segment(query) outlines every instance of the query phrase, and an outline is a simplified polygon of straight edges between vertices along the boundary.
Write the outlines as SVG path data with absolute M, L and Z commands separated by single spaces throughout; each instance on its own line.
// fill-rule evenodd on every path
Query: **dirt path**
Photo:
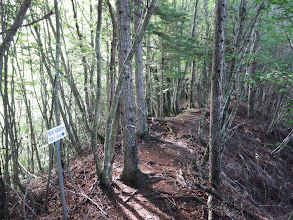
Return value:
M 200 113 L 194 110 L 175 118 L 166 118 L 163 120 L 152 123 L 151 128 L 151 135 L 159 137 L 161 141 L 149 141 L 139 140 L 139 151 L 141 170 L 149 175 L 149 179 L 143 187 L 137 191 L 125 185 L 118 180 L 115 180 L 115 184 L 119 186 L 113 191 L 122 203 L 119 203 L 120 209 L 128 219 L 205 219 L 205 195 L 200 191 L 190 187 L 191 183 L 184 177 L 186 173 L 190 172 L 191 162 L 195 151 L 199 149 L 194 140 L 194 132 L 197 125 L 193 119 L 198 119 Z M 117 167 L 115 171 L 119 171 L 123 167 Z

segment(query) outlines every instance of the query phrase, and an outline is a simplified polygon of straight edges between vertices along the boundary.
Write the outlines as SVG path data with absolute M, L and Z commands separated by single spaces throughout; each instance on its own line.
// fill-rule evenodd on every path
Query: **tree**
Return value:
M 121 114 L 122 134 L 123 142 L 124 164 L 124 168 L 121 177 L 121 179 L 127 182 L 135 184 L 137 180 L 140 173 L 139 165 L 139 161 L 137 148 L 136 133 L 136 128 L 134 96 L 133 92 L 132 71 L 130 60 L 126 63 L 124 63 L 125 59 L 126 59 L 131 48 L 130 20 L 130 6 L 128 0 L 117 0 L 117 10 L 119 13 L 118 22 L 118 26 L 119 38 L 118 42 L 119 71 L 123 68 L 122 65 L 126 65 L 126 69 L 124 73 L 124 79 L 122 92 L 120 101 L 121 107 Z
M 97 151 L 97 141 L 98 125 L 100 113 L 101 105 L 101 93 L 102 87 L 101 89 L 102 65 L 102 61 L 100 45 L 101 32 L 102 18 L 102 7 L 103 1 L 99 0 L 98 5 L 98 17 L 97 21 L 96 38 L 96 47 L 97 67 L 97 80 L 96 97 L 94 109 L 94 120 L 91 137 L 91 144 L 94 157 L 96 166 L 96 170 L 98 177 L 101 174 L 100 161 Z
M 114 135 L 113 128 L 115 117 L 120 96 L 123 88 L 127 89 L 127 83 L 124 88 L 124 79 L 129 80 L 129 77 L 125 79 L 125 75 L 129 74 L 130 63 L 134 55 L 136 49 L 138 45 L 141 41 L 143 37 L 148 24 L 153 13 L 155 9 L 156 0 L 152 0 L 147 11 L 141 26 L 135 37 L 131 48 L 124 48 L 129 50 L 120 51 L 125 58 L 126 59 L 118 61 L 123 62 L 119 64 L 119 73 L 120 73 L 113 98 L 113 100 L 107 120 L 106 129 L 104 148 L 104 167 L 102 175 L 101 186 L 108 186 L 112 179 L 112 174 L 111 165 L 113 162 L 113 158 L 111 154 L 111 140 Z M 131 150 L 133 149 L 133 156 L 131 152 L 127 152 L 127 153 L 133 161 L 126 165 L 128 167 L 134 170 L 129 170 L 125 171 L 124 178 L 125 181 L 130 181 L 135 184 L 139 184 L 136 178 L 139 178 L 140 170 L 138 166 L 131 166 L 134 164 L 138 165 L 137 147 L 136 142 L 134 119 L 129 117 L 124 120 L 130 119 L 131 124 L 127 124 L 126 126 L 131 128 L 131 132 L 130 136 L 125 138 L 131 141 L 133 137 L 135 138 L 131 145 L 124 149 L 124 151 Z M 129 26 L 129 18 L 126 17 L 126 33 L 126 39 L 131 37 L 127 33 Z M 116 5 L 118 9 L 126 7 L 126 11 L 128 6 L 124 4 L 124 7 L 119 0 Z M 118 14 L 125 13 L 125 11 L 118 10 Z M 120 29 L 122 24 L 118 22 Z M 124 135 L 123 138 L 123 144 L 127 144 L 124 141 Z M 134 106 L 130 106 L 134 110 Z M 132 113 L 133 118 L 134 113 Z
M 226 8 L 226 0 L 217 0 L 215 7 L 215 18 L 213 48 L 213 62 L 212 66 L 211 87 L 211 93 L 210 97 L 211 101 L 210 112 L 210 137 L 209 144 L 210 150 L 209 161 L 209 181 L 212 187 L 218 191 L 220 189 L 221 177 L 221 158 L 222 144 L 221 142 L 222 138 L 221 127 L 222 99 L 222 82 L 224 67 L 224 56 L 225 34 Z M 209 219 L 213 219 L 211 206 L 212 202 L 212 197 L 210 194 L 209 199 Z
M 58 126 L 61 124 L 60 113 L 59 88 L 60 86 L 60 75 L 59 71 L 60 71 L 59 67 L 61 47 L 61 38 L 60 34 L 61 30 L 60 17 L 59 9 L 57 0 L 54 0 L 55 5 L 56 27 L 56 48 L 55 69 L 55 79 L 54 98 L 54 102 L 55 112 L 56 122 Z M 58 170 L 59 181 L 60 189 L 63 214 L 63 216 L 64 220 L 67 220 L 67 213 L 65 197 L 64 186 L 63 175 L 62 171 L 61 158 L 60 148 L 61 142 L 59 139 L 56 143 L 56 151 Z
M 2 94 L 2 75 L 4 66 L 8 66 L 7 59 L 7 55 L 6 53 L 9 49 L 11 43 L 16 33 L 21 26 L 25 15 L 31 3 L 31 0 L 24 0 L 21 5 L 10 29 L 2 39 L 2 43 L 0 46 L 0 90 Z M 10 180 L 8 168 L 9 156 L 9 147 L 8 132 L 12 130 L 13 126 L 9 124 L 8 117 L 9 117 L 8 112 L 8 102 L 7 79 L 7 69 L 3 71 L 5 72 L 4 79 L 5 86 L 4 87 L 4 93 L 3 97 L 5 125 L 4 130 L 5 128 L 5 141 L 6 157 L 4 174 L 5 178 L 5 183 L 10 186 Z M 9 201 L 9 191 L 5 186 L 6 190 L 1 190 L 1 194 L 5 193 L 5 195 L 0 195 L 0 198 L 6 201 L 1 201 L 1 204 L 5 204 L 4 207 L 4 211 L 5 219 L 9 219 L 8 203 Z M 4 15 L 3 7 L 3 3 L 1 0 L 1 21 L 3 21 Z M 6 31 L 4 22 L 2 22 L 2 31 Z M 15 142 L 14 137 L 11 136 L 11 141 L 14 145 Z M 2 172 L 0 178 L 1 183 L 3 182 L 2 177 Z M 18 180 L 18 176 L 15 176 L 16 180 Z M 15 169 L 18 169 L 18 166 L 16 166 Z M 1 185 L 4 186 L 4 184 Z M 4 60 L 5 57 L 5 62 Z M 16 135 L 18 134 L 13 134 Z
M 136 52 L 135 53 L 135 65 L 136 63 L 135 70 L 136 100 L 136 110 L 137 120 L 136 124 L 137 130 L 137 135 L 142 136 L 144 136 L 148 134 L 148 129 L 146 113 L 145 91 L 145 89 L 143 77 L 143 66 L 142 47 L 142 43 L 140 43 L 137 48 Z M 139 0 L 134 0 L 134 8 L 135 6 L 134 15 L 134 32 L 137 32 L 142 21 L 142 12 L 141 8 L 143 3 Z

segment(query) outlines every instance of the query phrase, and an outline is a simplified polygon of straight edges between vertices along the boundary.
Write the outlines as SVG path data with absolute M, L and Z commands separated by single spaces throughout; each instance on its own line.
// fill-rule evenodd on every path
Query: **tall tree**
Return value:
M 94 120 L 92 132 L 91 137 L 91 144 L 94 157 L 96 166 L 96 170 L 98 177 L 101 174 L 100 161 L 97 151 L 97 139 L 98 125 L 101 106 L 101 81 L 102 73 L 101 75 L 102 69 L 102 61 L 100 45 L 101 34 L 102 16 L 102 6 L 103 2 L 104 1 L 100 0 L 98 2 L 98 17 L 97 21 L 96 38 L 96 46 L 97 66 L 97 80 L 96 97 L 94 109 Z
M 112 138 L 114 134 L 113 127 L 119 99 L 123 89 L 127 89 L 127 83 L 124 87 L 124 81 L 129 79 L 129 77 L 124 77 L 128 74 L 130 74 L 129 70 L 131 61 L 134 55 L 136 49 L 138 45 L 141 41 L 143 37 L 151 17 L 155 9 L 156 0 L 152 0 L 149 5 L 149 7 L 139 30 L 136 35 L 131 48 L 127 48 L 119 47 L 119 51 L 125 59 L 119 59 L 119 77 L 113 98 L 113 100 L 107 120 L 106 129 L 105 141 L 104 146 L 104 167 L 101 182 L 102 186 L 106 186 L 112 181 L 111 176 L 111 163 L 113 163 L 113 159 L 111 156 L 111 151 L 110 147 Z M 135 131 L 135 125 L 134 106 L 130 106 L 131 110 L 133 111 L 132 116 L 134 118 L 128 118 L 132 124 L 121 125 L 126 129 L 131 128 L 130 132 L 132 132 L 126 141 L 124 141 L 125 135 L 123 138 L 123 143 L 126 147 L 123 152 L 133 150 L 132 154 L 128 152 L 123 156 L 131 155 L 128 159 L 133 161 L 126 165 L 127 168 L 130 168 L 134 170 L 128 170 L 124 172 L 124 180 L 129 182 L 134 181 L 134 184 L 137 184 L 137 180 L 139 176 L 140 172 L 138 161 L 137 149 Z M 122 0 L 117 2 L 118 19 L 124 19 L 119 16 L 125 16 L 125 11 L 121 11 L 125 8 L 129 10 L 129 1 Z M 121 26 L 121 21 L 118 21 L 118 27 L 124 29 L 127 36 L 130 40 L 130 30 L 128 25 L 130 24 L 129 18 L 126 18 L 126 26 Z M 127 141 L 134 137 L 135 138 L 129 147 L 126 145 Z M 121 3 L 128 3 L 127 5 Z M 128 107 L 124 105 L 125 109 Z M 128 135 L 127 132 L 123 134 Z M 121 49 L 127 49 L 124 51 Z M 133 100 L 133 93 L 132 98 Z M 129 17 L 129 11 L 128 12 Z
M 4 66 L 2 65 L 7 62 L 7 56 L 4 56 L 9 49 L 11 43 L 16 33 L 23 23 L 24 17 L 31 3 L 31 0 L 24 0 L 21 5 L 16 16 L 12 25 L 9 30 L 4 29 L 6 27 L 4 19 L 4 10 L 3 1 L 1 1 L 1 16 L 2 34 L 7 30 L 5 38 L 3 34 L 2 37 L 2 43 L 0 46 L 0 91 L 2 91 L 2 75 Z M 8 95 L 3 95 L 4 112 L 4 116 L 5 121 L 4 125 L 5 133 L 5 139 L 6 157 L 4 174 L 5 178 L 5 183 L 10 186 L 8 164 L 9 160 L 9 156 L 8 149 L 9 151 L 8 132 L 13 129 L 9 126 L 8 117 L 8 110 L 7 112 L 8 104 Z M 1 190 L 1 193 L 5 193 L 5 195 L 0 195 L 0 199 L 1 198 L 6 200 L 1 202 L 3 204 L 4 202 L 4 211 L 5 219 L 9 219 L 9 213 L 8 209 L 9 195 L 8 189 L 4 189 L 6 190 Z M 7 88 L 7 71 L 6 69 L 4 79 L 5 84 L 4 89 L 4 93 L 6 94 L 8 93 Z M 0 180 L 2 183 L 2 176 L 0 176 Z M 4 63 L 4 57 L 6 58 Z M 12 138 L 11 141 L 15 141 Z
M 191 80 L 190 85 L 191 83 L 190 90 L 190 108 L 194 108 L 194 95 L 195 97 L 194 90 L 195 79 L 196 65 L 196 61 L 194 60 L 192 60 L 191 67 Z M 197 16 L 198 4 L 198 0 L 196 0 L 194 4 L 193 22 L 193 23 L 191 31 L 191 37 L 193 37 L 194 39 L 196 26 L 197 20 Z
M 137 48 L 136 52 L 135 53 L 135 65 L 136 63 L 135 71 L 136 99 L 136 103 L 137 109 L 136 107 L 137 123 L 136 121 L 137 129 L 137 133 L 139 136 L 143 136 L 147 134 L 148 134 L 148 129 L 146 113 L 145 91 L 144 87 L 143 70 L 142 44 L 143 43 L 140 43 Z M 142 4 L 141 0 L 134 0 L 134 17 L 133 15 L 134 21 L 134 32 L 138 31 L 142 21 L 142 9 L 141 11 Z
M 211 92 L 210 99 L 211 97 L 210 116 L 210 137 L 209 144 L 210 150 L 209 163 L 209 181 L 212 187 L 219 190 L 221 180 L 220 176 L 221 170 L 221 156 L 222 146 L 221 139 L 222 141 L 221 133 L 222 93 L 222 82 L 224 67 L 224 55 L 225 33 L 226 9 L 226 0 L 217 0 L 215 7 L 215 18 L 213 48 L 213 61 L 212 65 L 211 88 Z M 213 217 L 211 206 L 212 202 L 212 197 L 210 194 L 209 199 L 209 219 L 212 219 Z
M 58 92 L 59 94 L 60 80 L 59 65 L 60 61 L 61 45 L 60 30 L 61 32 L 60 16 L 58 2 L 57 0 L 54 0 L 55 7 L 56 25 L 56 47 L 55 68 L 55 75 L 54 102 L 55 112 L 56 122 L 58 126 L 61 124 L 60 113 L 60 104 L 59 97 Z M 60 189 L 63 214 L 63 216 L 64 220 L 67 220 L 67 213 L 65 197 L 64 186 L 63 175 L 62 171 L 61 158 L 60 150 L 61 142 L 59 139 L 56 143 L 56 151 L 58 170 L 59 181 Z
M 119 41 L 118 48 L 119 52 L 118 56 L 119 60 L 119 71 L 123 68 L 122 65 L 127 66 L 124 75 L 124 80 L 122 92 L 120 100 L 121 106 L 121 117 L 123 141 L 124 167 L 121 177 L 126 182 L 134 183 L 137 179 L 140 172 L 139 165 L 139 160 L 137 148 L 136 133 L 136 128 L 134 96 L 133 92 L 132 71 L 130 60 L 126 63 L 124 63 L 125 59 L 126 59 L 131 48 L 130 18 L 130 9 L 129 0 L 117 0 L 117 10 L 119 13 L 118 21 Z

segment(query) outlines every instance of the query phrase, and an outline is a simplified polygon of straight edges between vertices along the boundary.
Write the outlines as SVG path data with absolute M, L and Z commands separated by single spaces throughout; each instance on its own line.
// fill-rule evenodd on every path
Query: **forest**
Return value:
M 286 0 L 68 0 L 0 0 L 1 31 L 0 55 L 0 219 L 159 219 L 228 219 L 293 220 L 293 1 Z

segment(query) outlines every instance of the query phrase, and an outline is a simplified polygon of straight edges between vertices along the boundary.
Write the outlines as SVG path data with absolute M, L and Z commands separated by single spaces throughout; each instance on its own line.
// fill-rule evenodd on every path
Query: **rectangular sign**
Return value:
M 48 143 L 49 144 L 56 142 L 56 141 L 61 139 L 65 137 L 66 135 L 66 129 L 64 124 L 62 124 L 58 126 L 47 131 Z

